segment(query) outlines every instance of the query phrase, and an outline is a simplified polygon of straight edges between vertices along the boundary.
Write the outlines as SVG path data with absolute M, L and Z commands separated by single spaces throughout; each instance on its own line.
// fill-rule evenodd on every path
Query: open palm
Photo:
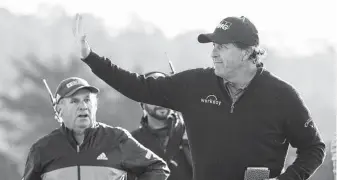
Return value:
M 81 50 L 81 54 L 82 58 L 86 58 L 89 54 L 90 52 L 90 48 L 87 42 L 86 38 L 86 34 L 84 32 L 83 23 L 83 19 L 82 15 L 78 14 L 76 14 L 75 17 L 73 24 L 72 31 L 73 29 L 73 34 L 76 39 L 76 40 L 80 45 Z

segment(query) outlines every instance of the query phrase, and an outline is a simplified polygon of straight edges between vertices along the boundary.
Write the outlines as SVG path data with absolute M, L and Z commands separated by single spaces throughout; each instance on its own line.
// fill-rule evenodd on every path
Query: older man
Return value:
M 243 180 L 246 172 L 256 172 L 252 168 L 266 169 L 263 176 L 268 178 L 268 169 L 270 178 L 284 180 L 301 180 L 308 179 L 321 164 L 325 155 L 325 146 L 307 108 L 295 89 L 286 82 L 275 76 L 264 68 L 260 58 L 264 51 L 259 48 L 259 38 L 258 31 L 250 20 L 245 17 L 227 17 L 218 24 L 213 33 L 201 34 L 198 38 L 199 43 L 212 43 L 214 48 L 211 54 L 214 67 L 187 70 L 168 77 L 148 78 L 125 70 L 112 63 L 109 59 L 99 56 L 91 50 L 84 36 L 80 40 L 82 47 L 82 59 L 97 76 L 124 95 L 136 101 L 165 107 L 179 111 L 183 113 L 192 154 L 195 180 L 221 180 L 225 179 L 234 180 Z M 297 159 L 282 173 L 283 167 L 289 144 L 296 148 L 298 153 Z
M 169 174 L 169 170 L 165 161 L 137 142 L 125 129 L 117 127 L 112 127 L 96 121 L 97 101 L 98 101 L 97 94 L 100 91 L 95 87 L 90 85 L 83 79 L 75 77 L 71 77 L 62 81 L 57 88 L 55 97 L 57 104 L 56 109 L 62 123 L 62 126 L 40 139 L 32 145 L 27 160 L 23 177 L 24 180 L 94 180 L 126 180 L 128 175 L 137 177 L 141 180 L 166 180 Z

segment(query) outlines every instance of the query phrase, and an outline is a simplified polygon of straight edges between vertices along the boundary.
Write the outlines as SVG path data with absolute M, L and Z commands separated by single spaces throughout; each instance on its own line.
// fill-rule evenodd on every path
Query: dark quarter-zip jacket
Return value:
M 270 171 L 270 177 L 277 177 L 282 180 L 299 180 L 308 179 L 322 163 L 325 155 L 325 146 L 307 108 L 294 88 L 290 85 L 272 74 L 262 67 L 258 69 L 257 73 L 241 97 L 234 104 L 226 91 L 222 79 L 215 75 L 213 68 L 199 68 L 184 71 L 168 77 L 151 78 L 127 71 L 115 65 L 107 58 L 99 56 L 92 51 L 86 59 L 82 59 L 91 69 L 94 74 L 125 96 L 136 101 L 167 107 L 182 112 L 185 122 L 193 160 L 194 180 L 243 180 L 246 167 L 268 167 Z M 294 163 L 287 168 L 285 172 L 281 174 L 289 144 L 297 149 L 298 156 Z
M 122 128 L 109 126 L 103 123 L 98 123 L 92 128 L 85 129 L 85 137 L 82 145 L 77 145 L 76 141 L 73 136 L 73 132 L 63 125 L 49 134 L 39 139 L 31 148 L 27 159 L 23 177 L 23 180 L 126 180 L 130 177 L 138 176 L 138 180 L 166 180 L 169 175 L 169 170 L 165 161 L 140 144 L 133 138 L 129 132 Z

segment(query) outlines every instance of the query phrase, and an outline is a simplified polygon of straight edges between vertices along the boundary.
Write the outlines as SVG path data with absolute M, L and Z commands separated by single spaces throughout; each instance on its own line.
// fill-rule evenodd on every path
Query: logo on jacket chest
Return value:
M 108 159 L 105 153 L 104 152 L 99 155 L 98 156 L 96 159 L 99 160 L 108 160 Z
M 201 98 L 201 103 L 210 104 L 211 104 L 215 105 L 220 106 L 222 102 L 219 100 L 218 99 L 215 95 L 209 95 L 205 98 Z

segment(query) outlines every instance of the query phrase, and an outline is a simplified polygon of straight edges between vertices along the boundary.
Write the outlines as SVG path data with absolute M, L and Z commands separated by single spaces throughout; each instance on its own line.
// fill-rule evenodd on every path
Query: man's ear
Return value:
M 63 106 L 63 100 L 61 100 L 57 105 L 56 103 L 56 108 L 55 108 L 59 116 L 63 115 L 62 114 Z
M 60 115 L 60 113 L 62 110 L 62 108 L 60 104 L 56 104 L 56 108 L 55 108 L 57 112 L 58 115 Z
M 253 49 L 251 48 L 247 48 L 249 49 L 246 49 L 242 51 L 243 55 L 242 57 L 242 61 L 249 60 L 249 58 L 251 55 L 253 51 Z
M 96 102 L 95 102 L 98 107 L 98 103 L 99 99 L 98 94 L 93 94 L 93 98 L 94 98 Z

